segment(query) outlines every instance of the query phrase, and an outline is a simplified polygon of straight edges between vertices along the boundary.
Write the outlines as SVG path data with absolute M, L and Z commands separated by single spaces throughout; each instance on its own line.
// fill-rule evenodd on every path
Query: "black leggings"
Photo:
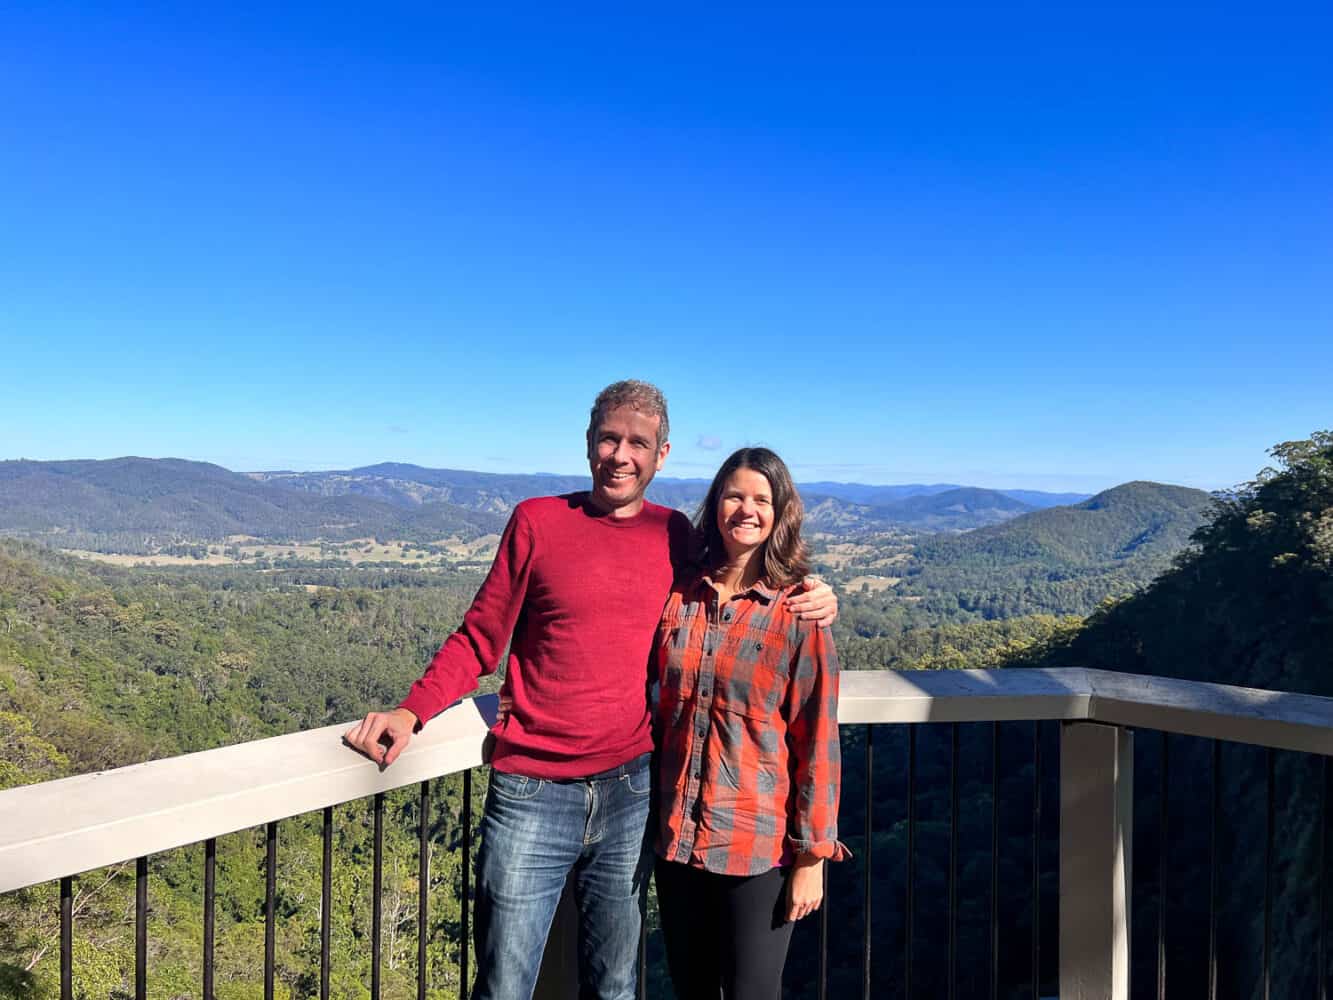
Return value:
M 717 1000 L 720 987 L 723 1000 L 779 1000 L 783 969 L 794 924 L 786 921 L 786 871 L 776 868 L 757 876 L 728 876 L 656 859 L 656 883 L 668 964 L 677 1000 Z

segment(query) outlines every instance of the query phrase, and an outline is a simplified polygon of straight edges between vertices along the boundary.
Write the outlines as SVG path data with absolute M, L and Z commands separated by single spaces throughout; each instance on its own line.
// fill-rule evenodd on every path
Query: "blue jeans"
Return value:
M 632 1000 L 636 996 L 637 952 L 651 862 L 646 835 L 651 799 L 649 755 L 645 754 L 622 766 L 582 780 L 550 781 L 492 771 L 477 860 L 475 939 L 478 970 L 471 1000 L 531 1000 L 548 933 L 567 878 L 572 871 L 579 914 L 579 973 L 581 998 Z

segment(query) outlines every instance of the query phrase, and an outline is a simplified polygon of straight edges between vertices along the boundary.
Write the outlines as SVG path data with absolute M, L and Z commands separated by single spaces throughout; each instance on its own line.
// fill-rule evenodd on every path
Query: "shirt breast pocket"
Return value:
M 718 707 L 755 719 L 773 720 L 779 712 L 788 686 L 788 669 L 785 638 L 757 629 L 744 629 L 739 634 L 727 636 L 721 646 L 721 660 L 729 665 L 725 671 L 718 671 Z

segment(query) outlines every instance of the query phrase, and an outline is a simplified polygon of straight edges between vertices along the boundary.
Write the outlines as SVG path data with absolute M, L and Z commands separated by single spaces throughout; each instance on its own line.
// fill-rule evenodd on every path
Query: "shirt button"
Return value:
M 724 621 L 730 622 L 732 618 L 732 610 L 727 610 L 722 616 Z
M 702 688 L 699 695 L 703 698 L 708 698 L 710 694 L 710 690 L 706 688 Z

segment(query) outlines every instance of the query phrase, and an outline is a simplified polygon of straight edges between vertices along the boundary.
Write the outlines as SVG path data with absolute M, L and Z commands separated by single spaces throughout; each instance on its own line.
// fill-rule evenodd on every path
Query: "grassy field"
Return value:
M 453 538 L 436 540 L 424 546 L 414 542 L 395 540 L 381 542 L 368 538 L 329 543 L 323 542 L 272 542 L 241 535 L 229 537 L 225 544 L 209 544 L 206 556 L 172 555 L 161 552 L 149 554 L 120 554 L 71 549 L 63 550 L 69 555 L 119 566 L 166 566 L 249 565 L 263 560 L 311 562 L 336 561 L 354 565 L 369 563 L 398 563 L 403 565 L 424 567 L 449 565 L 465 562 L 490 562 L 500 537 L 492 534 L 469 541 Z
M 201 559 L 188 556 L 175 556 L 162 554 L 146 555 L 133 555 L 97 552 L 75 549 L 62 549 L 63 554 L 122 567 L 141 566 L 181 566 L 234 565 L 237 561 L 219 553 L 210 552 L 207 557 Z
M 877 550 L 871 545 L 860 543 L 830 541 L 831 536 L 816 534 L 810 540 L 815 557 L 821 563 L 835 570 L 841 570 L 853 565 L 863 565 L 874 556 Z
M 818 532 L 811 539 L 813 561 L 820 570 L 840 576 L 844 574 L 855 575 L 845 584 L 853 589 L 862 584 L 868 584 L 872 590 L 882 590 L 895 585 L 901 577 L 901 570 L 895 576 L 894 569 L 912 561 L 912 546 L 899 535 L 873 536 L 859 541 L 846 541 Z
M 890 589 L 901 581 L 900 577 L 869 575 L 861 575 L 848 580 L 845 588 L 850 592 L 856 592 L 863 589 L 872 592 L 878 592 Z

